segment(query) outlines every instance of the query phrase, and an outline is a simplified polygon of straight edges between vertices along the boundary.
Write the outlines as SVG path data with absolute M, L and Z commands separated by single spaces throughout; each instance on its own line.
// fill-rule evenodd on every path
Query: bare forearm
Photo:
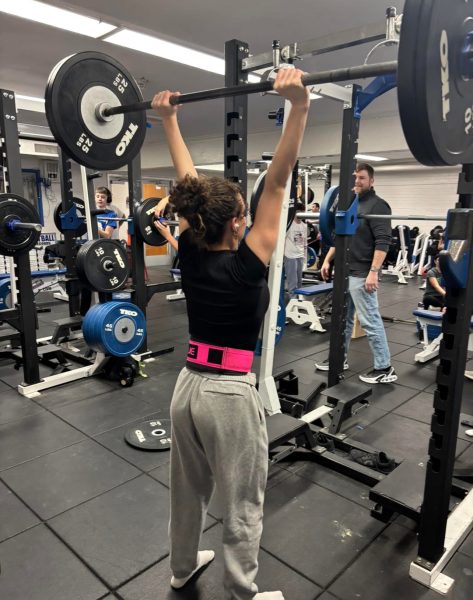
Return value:
M 381 269 L 382 266 L 386 257 L 386 252 L 378 250 L 375 250 L 374 253 L 371 266 L 372 268 Z
M 172 236 L 171 235 L 168 239 L 168 242 L 177 253 L 178 251 L 178 241 Z
M 443 296 L 444 295 L 446 295 L 446 291 L 441 287 L 436 278 L 432 277 L 430 277 L 429 280 L 430 285 L 432 286 L 437 293 Z
M 181 134 L 177 119 L 175 115 L 169 117 L 163 118 L 163 125 L 168 145 L 177 176 L 180 180 L 182 178 L 187 174 L 197 178 L 197 173 L 194 166 L 192 158 Z
M 308 113 L 308 107 L 296 105 L 291 108 L 284 131 L 277 146 L 274 157 L 268 170 L 266 180 L 266 184 L 279 188 L 284 188 L 298 157 Z
M 327 253 L 324 260 L 324 263 L 330 263 L 333 258 L 335 254 L 335 248 L 336 247 L 332 246 Z

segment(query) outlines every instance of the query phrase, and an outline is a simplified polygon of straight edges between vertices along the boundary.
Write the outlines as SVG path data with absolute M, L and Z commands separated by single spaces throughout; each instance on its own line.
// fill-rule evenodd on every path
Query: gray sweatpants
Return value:
M 196 566 L 197 554 L 208 504 L 216 484 L 223 505 L 224 600 L 249 600 L 259 591 L 254 581 L 258 567 L 257 560 L 262 527 L 264 493 L 267 479 L 268 445 L 263 403 L 255 387 L 255 374 L 239 376 L 201 373 L 184 368 L 179 374 L 171 404 L 172 434 L 171 457 L 171 509 L 170 526 L 171 548 L 171 570 L 176 577 L 186 577 Z

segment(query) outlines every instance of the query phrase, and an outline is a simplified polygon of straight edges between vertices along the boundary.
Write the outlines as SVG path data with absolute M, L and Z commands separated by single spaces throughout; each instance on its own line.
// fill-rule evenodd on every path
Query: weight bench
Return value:
M 175 293 L 166 295 L 166 300 L 171 301 L 173 301 L 185 299 L 185 295 L 182 290 L 183 289 L 179 289 L 175 291 L 177 292 Z M 180 281 L 181 279 L 181 272 L 179 268 L 171 268 L 170 271 L 174 281 Z
M 64 280 L 64 276 L 67 270 L 63 268 L 53 269 L 33 271 L 31 273 L 33 293 L 36 296 L 40 291 L 49 290 L 57 298 L 59 294 L 65 294 L 64 288 L 61 284 Z M 11 307 L 12 301 L 11 297 L 10 278 L 10 273 L 0 273 L 0 311 Z M 47 278 L 54 278 L 51 280 L 42 281 Z
M 423 350 L 415 355 L 415 361 L 423 363 L 438 356 L 440 344 L 442 340 L 441 324 L 443 316 L 442 311 L 433 311 L 418 309 L 413 311 L 413 314 L 416 318 L 418 326 L 422 332 L 422 338 Z M 473 318 L 470 324 L 470 332 L 468 349 L 473 351 Z
M 333 287 L 333 283 L 322 283 L 304 287 L 293 290 L 297 297 L 290 300 L 286 308 L 286 318 L 290 319 L 295 323 L 301 325 L 306 323 L 310 323 L 310 331 L 326 332 L 321 323 L 321 319 L 324 318 L 322 314 L 318 315 L 317 308 L 321 314 L 323 310 L 331 301 L 331 294 Z M 312 300 L 306 299 L 310 297 L 323 296 L 322 301 L 316 306 Z

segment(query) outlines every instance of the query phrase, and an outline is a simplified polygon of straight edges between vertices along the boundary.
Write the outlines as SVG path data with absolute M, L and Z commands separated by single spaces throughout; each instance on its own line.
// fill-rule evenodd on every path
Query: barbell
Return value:
M 304 85 L 345 81 L 397 73 L 398 102 L 402 126 L 409 148 L 418 161 L 427 165 L 450 165 L 473 163 L 473 94 L 471 80 L 473 76 L 473 32 L 471 3 L 460 0 L 405 0 L 400 37 L 398 60 L 344 68 L 305 75 L 303 79 Z M 101 53 L 85 52 L 66 58 L 54 67 L 49 77 L 45 94 L 47 119 L 56 141 L 69 156 L 86 167 L 102 170 L 118 169 L 130 163 L 140 150 L 146 133 L 146 110 L 151 108 L 151 101 L 143 101 L 140 90 L 128 71 L 115 59 Z M 232 96 L 270 91 L 274 85 L 271 81 L 218 88 L 180 95 L 170 98 L 174 105 Z
M 161 199 L 152 197 L 145 200 L 135 207 L 133 218 L 129 217 L 109 217 L 105 216 L 109 211 L 95 210 L 91 211 L 92 216 L 98 216 L 102 221 L 123 222 L 132 223 L 139 235 L 142 241 L 153 246 L 159 246 L 166 245 L 167 241 L 156 228 L 153 223 L 155 219 L 154 211 L 156 206 Z M 76 237 L 80 237 L 87 232 L 85 208 L 82 200 L 74 198 L 72 207 L 65 213 L 61 212 L 61 206 L 59 203 L 54 212 L 54 220 L 57 228 L 62 234 L 66 230 L 70 230 L 74 231 Z M 179 225 L 178 221 L 164 217 L 159 219 L 162 223 L 170 226 L 171 233 L 174 234 L 175 227 Z
M 447 216 L 410 215 L 390 214 L 358 214 L 358 197 L 356 194 L 350 207 L 345 211 L 338 210 L 338 196 L 339 186 L 333 186 L 326 193 L 321 203 L 319 213 L 309 212 L 299 212 L 295 213 L 296 217 L 302 220 L 318 220 L 321 234 L 323 242 L 328 245 L 334 245 L 336 234 L 353 234 L 357 228 L 359 219 L 372 220 L 386 220 L 447 221 Z

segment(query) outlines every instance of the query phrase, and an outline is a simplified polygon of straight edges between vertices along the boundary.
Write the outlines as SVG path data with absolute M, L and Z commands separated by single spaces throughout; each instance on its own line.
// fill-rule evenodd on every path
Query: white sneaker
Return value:
M 329 371 L 329 360 L 328 358 L 323 361 L 319 363 L 315 363 L 315 367 L 317 370 L 324 371 Z M 344 371 L 349 369 L 349 366 L 346 360 L 344 362 L 343 369 Z
M 197 566 L 187 577 L 179 578 L 172 576 L 170 584 L 172 588 L 177 589 L 181 588 L 201 569 L 209 563 L 214 559 L 215 555 L 214 551 L 210 550 L 198 551 Z

